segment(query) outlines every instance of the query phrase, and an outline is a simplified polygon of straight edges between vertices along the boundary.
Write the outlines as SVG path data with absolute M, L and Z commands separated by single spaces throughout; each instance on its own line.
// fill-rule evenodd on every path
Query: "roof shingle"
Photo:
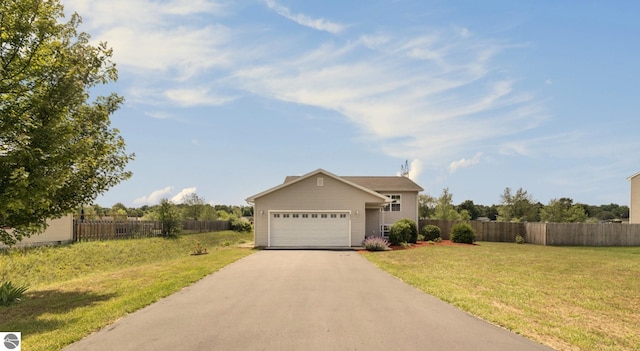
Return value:
M 351 182 L 377 192 L 384 191 L 423 191 L 424 189 L 407 177 L 399 176 L 341 176 L 339 177 L 345 180 Z M 299 176 L 287 176 L 284 182 L 285 184 L 301 177 Z

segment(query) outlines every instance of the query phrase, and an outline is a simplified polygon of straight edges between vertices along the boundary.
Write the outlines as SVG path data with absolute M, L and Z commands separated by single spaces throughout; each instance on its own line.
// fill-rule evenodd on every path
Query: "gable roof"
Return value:
M 628 181 L 629 179 L 629 181 L 636 177 L 640 175 L 640 172 L 638 172 L 633 175 L 627 178 Z
M 399 176 L 342 176 L 338 178 L 348 181 L 377 192 L 382 191 L 423 191 L 424 189 L 407 177 Z M 284 184 L 294 181 L 300 178 L 300 176 L 287 176 L 285 179 Z
M 286 177 L 285 182 L 279 185 L 257 194 L 250 197 L 244 200 L 252 204 L 258 198 L 266 195 L 299 182 L 303 180 L 314 176 L 320 174 L 322 174 L 370 194 L 376 197 L 380 198 L 381 202 L 389 202 L 390 200 L 388 197 L 384 196 L 369 188 L 347 179 L 349 177 L 340 177 L 322 169 L 318 169 L 301 176 L 296 176 Z

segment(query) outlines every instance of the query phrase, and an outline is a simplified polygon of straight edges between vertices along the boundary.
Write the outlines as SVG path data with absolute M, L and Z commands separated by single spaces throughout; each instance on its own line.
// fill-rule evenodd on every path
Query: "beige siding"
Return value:
M 418 201 L 417 203 L 418 196 L 417 192 L 385 192 L 382 194 L 386 195 L 399 194 L 401 197 L 401 202 L 400 211 L 395 212 L 393 211 L 384 211 L 380 214 L 381 218 L 382 224 L 392 224 L 401 219 L 408 218 L 413 220 L 417 225 L 418 221 Z
M 257 198 L 254 204 L 255 246 L 268 246 L 268 210 L 346 210 L 351 211 L 351 246 L 359 246 L 364 239 L 365 227 L 365 202 L 380 202 L 376 196 L 354 187 L 332 177 L 319 174 L 307 178 Z M 323 186 L 318 186 L 317 178 L 323 178 Z
M 366 228 L 365 235 L 366 237 L 377 236 L 381 236 L 380 229 L 380 216 L 381 214 L 380 209 L 366 209 Z
M 630 207 L 630 214 L 629 223 L 640 223 L 640 173 L 630 179 L 631 186 Z
M 73 238 L 73 217 L 71 214 L 64 217 L 47 221 L 49 225 L 47 229 L 42 234 L 29 237 L 24 239 L 15 246 L 31 246 L 51 244 L 64 243 L 71 242 Z

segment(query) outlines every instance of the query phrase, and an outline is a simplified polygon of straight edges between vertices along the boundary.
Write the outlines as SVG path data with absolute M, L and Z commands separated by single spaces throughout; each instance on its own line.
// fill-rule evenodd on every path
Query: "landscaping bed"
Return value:
M 433 242 L 425 241 L 418 241 L 417 243 L 410 246 L 392 245 L 389 247 L 393 250 L 399 250 L 412 249 L 424 247 L 445 246 L 472 246 L 477 244 L 456 243 L 449 240 L 442 240 L 438 242 L 434 241 Z

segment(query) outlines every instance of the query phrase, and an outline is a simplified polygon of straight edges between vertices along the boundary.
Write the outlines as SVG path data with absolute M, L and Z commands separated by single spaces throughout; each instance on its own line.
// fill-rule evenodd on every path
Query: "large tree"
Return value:
M 100 194 L 131 175 L 124 169 L 133 156 L 126 153 L 124 141 L 118 130 L 110 127 L 110 115 L 120 107 L 124 99 L 116 94 L 90 98 L 91 88 L 117 80 L 115 64 L 111 60 L 112 53 L 105 43 L 90 45 L 88 34 L 76 31 L 82 19 L 75 13 L 64 23 L 63 7 L 58 0 L 5 0 L 0 3 L 0 241 L 10 245 L 26 236 L 41 232 L 46 226 L 46 219 L 59 217 L 91 202 Z
M 448 188 L 444 188 L 442 193 L 436 201 L 433 213 L 431 217 L 432 219 L 443 220 L 468 220 L 471 218 L 468 212 L 464 209 L 460 212 L 457 211 L 455 206 L 452 203 L 453 194 L 450 193 Z
M 418 197 L 418 203 L 419 219 L 425 219 L 430 218 L 433 214 L 436 203 L 436 198 L 427 194 L 420 194 Z
M 574 204 L 572 199 L 568 198 L 562 198 L 550 200 L 548 204 L 541 209 L 540 214 L 541 220 L 545 222 L 555 222 L 557 223 L 568 222 L 572 223 L 577 222 L 585 222 L 588 217 L 582 205 Z
M 518 189 L 515 194 L 512 194 L 511 189 L 507 186 L 501 196 L 501 204 L 498 209 L 498 221 L 511 222 L 534 222 L 539 220 L 539 206 L 533 199 L 531 195 L 521 188 Z
M 183 215 L 184 219 L 202 220 L 201 216 L 202 216 L 205 204 L 205 199 L 199 196 L 195 193 L 191 193 L 184 196 L 183 201 Z

